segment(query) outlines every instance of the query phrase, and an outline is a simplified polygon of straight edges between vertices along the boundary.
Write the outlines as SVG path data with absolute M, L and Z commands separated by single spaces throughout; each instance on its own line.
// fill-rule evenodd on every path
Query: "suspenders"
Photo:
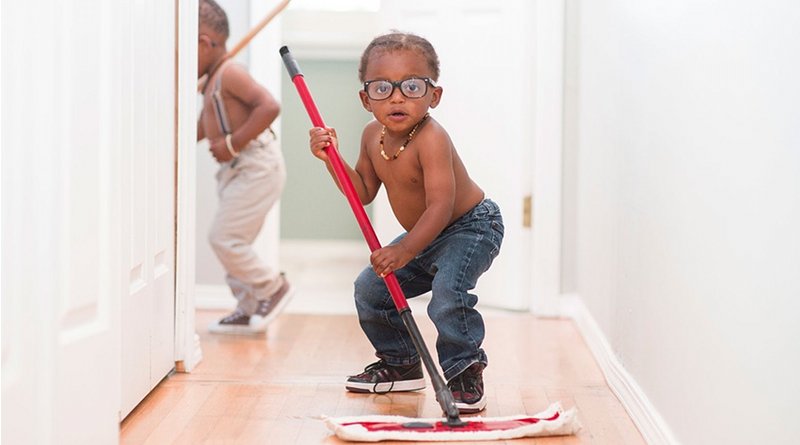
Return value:
M 222 94 L 222 78 L 225 69 L 228 65 L 228 60 L 219 67 L 219 72 L 216 78 L 214 88 L 212 91 L 211 96 L 212 105 L 218 121 L 221 130 L 225 137 L 229 137 L 233 131 L 230 125 Z M 238 157 L 235 157 L 231 162 L 230 166 L 235 167 L 238 162 Z
M 219 69 L 220 71 L 217 76 L 211 96 L 213 107 L 222 133 L 227 136 L 233 132 L 229 123 L 226 110 L 222 96 L 221 90 L 222 78 L 225 69 L 228 65 L 227 60 Z
M 230 61 L 226 61 L 218 68 L 219 72 L 215 80 L 214 87 L 211 94 L 212 105 L 222 132 L 225 136 L 232 134 L 233 130 L 230 125 L 222 94 L 222 76 Z M 234 158 L 231 163 L 231 167 L 234 167 L 238 161 L 238 158 Z M 274 136 L 274 132 L 269 128 L 270 133 Z

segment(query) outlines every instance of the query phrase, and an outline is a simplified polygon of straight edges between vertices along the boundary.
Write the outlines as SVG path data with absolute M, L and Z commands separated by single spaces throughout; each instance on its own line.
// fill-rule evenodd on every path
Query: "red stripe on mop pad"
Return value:
M 563 410 L 559 403 L 554 403 L 543 412 L 530 416 L 519 416 L 491 418 L 471 417 L 463 418 L 465 425 L 456 427 L 447 425 L 441 418 L 429 419 L 420 419 L 397 416 L 362 416 L 331 418 L 324 418 L 326 425 L 341 439 L 350 441 L 367 442 L 376 442 L 386 440 L 415 441 L 457 441 L 513 439 L 525 437 L 570 435 L 581 429 L 574 408 L 567 411 Z

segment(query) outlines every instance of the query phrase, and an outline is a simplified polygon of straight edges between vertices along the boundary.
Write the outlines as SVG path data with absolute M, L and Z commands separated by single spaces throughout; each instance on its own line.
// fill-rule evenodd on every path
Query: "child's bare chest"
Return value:
M 381 181 L 388 190 L 402 191 L 406 193 L 422 193 L 424 190 L 424 178 L 422 170 L 417 162 L 409 156 L 406 160 L 396 159 L 389 161 L 382 159 L 378 159 L 378 164 L 375 169 L 376 173 Z

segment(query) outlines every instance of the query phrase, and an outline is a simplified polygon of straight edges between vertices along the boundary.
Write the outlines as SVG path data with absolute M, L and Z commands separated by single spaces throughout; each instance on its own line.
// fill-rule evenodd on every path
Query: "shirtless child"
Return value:
M 364 88 L 359 93 L 362 104 L 376 118 L 363 129 L 359 156 L 354 168 L 344 165 L 363 205 L 372 202 L 383 183 L 395 216 L 406 231 L 388 245 L 373 252 L 370 258 L 371 266 L 360 274 L 355 283 L 355 299 L 360 325 L 375 349 L 379 360 L 347 379 L 346 389 L 356 392 L 409 391 L 423 389 L 425 385 L 420 358 L 400 317 L 382 277 L 393 271 L 408 299 L 432 291 L 428 312 L 438 331 L 437 348 L 439 363 L 460 411 L 464 413 L 480 412 L 486 405 L 482 373 L 489 360 L 481 346 L 485 333 L 482 315 L 474 308 L 479 298 L 470 292 L 498 254 L 503 238 L 504 228 L 499 208 L 470 177 L 446 131 L 428 112 L 441 101 L 442 87 L 435 85 L 439 75 L 438 56 L 428 40 L 412 34 L 392 33 L 375 38 L 366 48 L 361 58 L 359 76 Z M 334 128 L 311 128 L 310 147 L 313 154 L 325 163 L 331 175 L 336 178 L 324 148 L 329 144 L 339 147 Z
M 225 269 L 227 282 L 233 295 L 238 301 L 236 309 L 229 315 L 211 324 L 208 329 L 213 333 L 256 334 L 265 332 L 267 325 L 287 303 L 291 294 L 289 284 L 280 272 L 268 266 L 258 257 L 252 245 L 262 226 L 269 211 L 281 196 L 286 178 L 285 166 L 280 148 L 270 127 L 280 112 L 279 104 L 266 89 L 257 83 L 243 67 L 227 60 L 225 44 L 229 34 L 228 20 L 224 11 L 214 0 L 201 0 L 199 9 L 198 78 L 207 77 L 203 91 L 203 109 L 198 122 L 198 141 L 207 138 L 210 152 L 220 164 L 217 174 L 219 205 L 209 235 L 211 246 Z

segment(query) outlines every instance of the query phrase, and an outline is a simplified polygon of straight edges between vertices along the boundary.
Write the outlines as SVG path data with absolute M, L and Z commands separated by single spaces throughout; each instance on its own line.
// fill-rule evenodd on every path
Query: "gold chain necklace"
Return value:
M 380 139 L 380 153 L 386 161 L 390 161 L 398 158 L 398 157 L 405 149 L 407 145 L 411 142 L 416 131 L 421 124 L 429 117 L 429 113 L 426 113 L 423 117 L 413 128 L 409 134 L 407 139 L 394 155 L 390 157 L 385 153 L 384 148 L 384 141 L 386 129 L 386 126 L 383 126 Z

